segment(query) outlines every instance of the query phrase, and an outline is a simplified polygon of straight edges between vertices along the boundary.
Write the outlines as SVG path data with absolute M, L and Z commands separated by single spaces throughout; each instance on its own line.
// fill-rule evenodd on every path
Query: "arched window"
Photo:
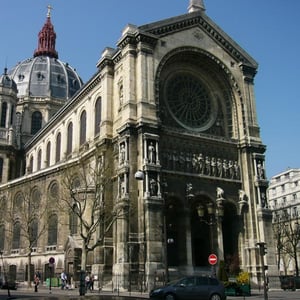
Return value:
M 3 102 L 2 105 L 1 110 L 2 108 L 1 115 L 1 120 L 0 125 L 1 127 L 5 127 L 6 125 L 7 108 L 7 102 Z
M 13 228 L 12 245 L 12 249 L 19 249 L 20 247 L 20 236 L 21 230 L 20 221 L 19 223 L 18 221 L 14 223 Z
M 33 111 L 31 122 L 31 134 L 35 134 L 36 133 L 41 129 L 42 125 L 42 116 L 41 112 L 37 111 L 35 111 L 34 113 Z
M 70 231 L 71 235 L 73 234 L 77 234 L 78 228 L 78 217 L 77 212 L 78 208 L 76 204 L 75 203 L 71 211 L 70 212 L 69 219 Z
M 86 141 L 86 111 L 84 111 L 81 113 L 80 120 L 80 145 L 84 144 Z
M 11 106 L 11 110 L 10 121 L 10 125 L 14 124 L 13 123 L 14 116 L 15 112 L 15 107 L 13 106 Z
M 56 245 L 57 243 L 57 238 L 58 220 L 57 215 L 54 214 L 49 217 L 48 224 L 48 245 Z
M 38 152 L 37 163 L 37 170 L 40 170 L 41 168 L 42 154 L 42 152 L 40 148 Z
M 95 136 L 99 134 L 100 132 L 101 115 L 101 109 L 102 103 L 101 98 L 98 98 L 95 104 L 95 126 L 94 131 L 95 129 Z
M 5 240 L 5 228 L 4 224 L 1 224 L 0 227 L 0 251 L 3 251 L 4 250 Z
M 38 220 L 39 219 L 35 218 L 33 219 L 32 219 L 29 225 L 29 240 L 31 247 L 37 247 L 38 233 Z
M 46 166 L 48 167 L 50 165 L 51 151 L 51 144 L 50 140 L 47 144 L 46 151 Z
M 72 122 L 68 125 L 67 134 L 67 154 L 70 154 L 72 151 L 73 135 L 73 126 Z
M 17 193 L 14 199 L 14 211 L 15 213 L 22 212 L 22 211 L 24 207 L 24 198 L 21 192 Z
M 29 161 L 28 172 L 28 173 L 32 173 L 33 171 L 33 156 L 31 156 Z
M 3 158 L 0 157 L 0 182 L 2 182 L 3 172 Z
M 56 157 L 55 161 L 58 162 L 60 161 L 61 155 L 61 133 L 58 133 L 57 137 L 56 138 Z

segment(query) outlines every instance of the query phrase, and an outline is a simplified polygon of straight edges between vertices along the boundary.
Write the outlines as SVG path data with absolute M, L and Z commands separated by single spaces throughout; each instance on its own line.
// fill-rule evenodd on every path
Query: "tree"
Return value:
M 16 193 L 9 193 L 8 203 L 11 205 L 6 210 L 6 219 L 9 225 L 6 228 L 12 238 L 12 249 L 20 248 L 22 244 L 27 251 L 28 259 L 27 277 L 28 287 L 31 287 L 31 268 L 32 254 L 36 246 L 37 248 L 38 241 L 43 235 L 47 229 L 46 223 L 42 221 L 48 212 L 48 207 L 47 202 L 41 201 L 41 193 L 37 187 L 32 186 L 30 182 L 28 182 L 19 189 L 16 189 Z
M 297 257 L 298 251 L 298 247 L 300 240 L 300 229 L 297 216 L 292 216 L 291 212 L 284 210 L 281 216 L 278 216 L 274 219 L 277 221 L 273 226 L 274 233 L 276 240 L 277 244 L 278 260 L 278 264 L 280 264 L 280 260 L 283 255 L 287 255 L 294 263 L 295 271 L 295 275 L 299 277 L 299 270 L 298 255 Z
M 70 225 L 75 226 L 82 241 L 81 266 L 82 271 L 86 271 L 87 259 L 88 253 L 93 251 L 97 247 L 103 244 L 104 238 L 111 230 L 113 225 L 119 218 L 123 218 L 126 212 L 122 206 L 112 200 L 113 196 L 112 159 L 108 154 L 100 153 L 96 153 L 93 157 L 87 158 L 81 158 L 73 164 L 68 166 L 63 173 L 63 178 L 62 182 L 63 188 L 62 196 L 59 200 L 59 205 L 67 214 L 71 214 Z

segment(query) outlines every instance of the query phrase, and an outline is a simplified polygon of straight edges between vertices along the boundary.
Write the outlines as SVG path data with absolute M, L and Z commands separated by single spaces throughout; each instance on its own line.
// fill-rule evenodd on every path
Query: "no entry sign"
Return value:
M 218 259 L 217 260 L 217 255 L 213 254 L 210 254 L 208 258 L 208 261 L 210 265 L 215 265 L 217 263 Z

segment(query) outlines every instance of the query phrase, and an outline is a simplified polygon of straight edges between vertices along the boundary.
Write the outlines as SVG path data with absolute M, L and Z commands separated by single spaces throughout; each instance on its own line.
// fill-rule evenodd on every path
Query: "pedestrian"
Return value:
M 88 273 L 85 278 L 85 282 L 86 292 L 89 290 L 90 286 L 90 277 Z
M 38 272 L 37 271 L 34 275 L 34 282 L 35 290 L 33 291 L 38 292 L 38 288 L 40 280 L 40 277 Z
M 67 281 L 67 276 L 65 272 L 63 271 L 60 276 L 61 282 L 61 289 L 64 289 L 66 285 Z
M 91 274 L 90 279 L 89 287 L 92 292 L 94 289 L 94 276 L 95 275 Z

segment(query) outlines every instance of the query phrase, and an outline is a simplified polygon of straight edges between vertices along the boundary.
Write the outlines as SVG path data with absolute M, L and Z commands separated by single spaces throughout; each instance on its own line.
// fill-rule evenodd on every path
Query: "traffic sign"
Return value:
M 55 258 L 54 257 L 50 257 L 49 260 L 49 264 L 53 265 L 55 262 Z
M 215 265 L 217 263 L 218 259 L 216 254 L 210 254 L 208 258 L 208 261 L 210 265 Z

